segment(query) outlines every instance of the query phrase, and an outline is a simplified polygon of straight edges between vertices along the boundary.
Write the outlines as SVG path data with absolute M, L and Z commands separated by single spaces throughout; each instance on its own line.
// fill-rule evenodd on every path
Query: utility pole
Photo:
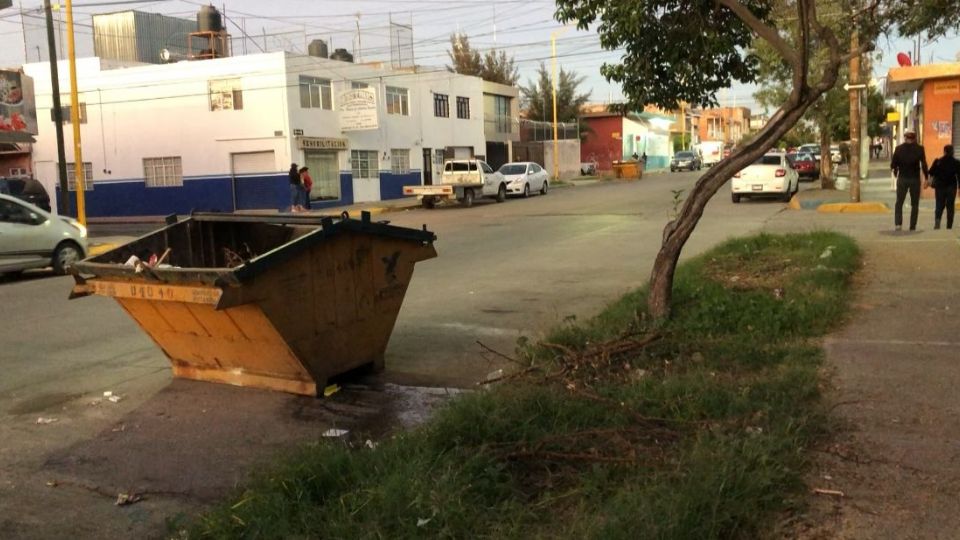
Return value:
M 559 180 L 559 148 L 558 137 L 557 114 L 557 70 L 556 47 L 556 37 L 561 34 L 567 31 L 570 27 L 564 27 L 559 30 L 551 32 L 552 71 L 553 130 L 553 168 L 554 180 Z
M 85 200 L 85 185 L 84 170 L 81 146 L 80 115 L 80 108 L 78 96 L 78 90 L 72 6 L 72 0 L 65 0 L 67 31 L 67 41 L 70 72 L 71 94 L 71 118 L 74 140 L 75 187 L 77 202 L 77 219 L 82 225 L 86 225 Z
M 69 191 L 67 177 L 63 123 L 63 117 L 60 96 L 58 61 L 52 15 L 52 9 L 50 0 L 44 0 L 44 4 L 51 78 L 52 99 L 53 99 L 52 111 L 55 128 L 57 152 L 58 183 L 60 187 L 60 195 L 58 199 L 58 212 L 62 215 L 70 215 L 70 208 Z
M 847 87 L 849 94 L 849 134 L 851 142 L 849 168 L 850 190 L 850 202 L 860 202 L 861 198 L 860 191 L 861 144 L 860 99 L 860 54 L 851 57 L 849 68 L 849 83 Z M 858 32 L 854 29 L 851 36 L 851 52 L 859 47 Z

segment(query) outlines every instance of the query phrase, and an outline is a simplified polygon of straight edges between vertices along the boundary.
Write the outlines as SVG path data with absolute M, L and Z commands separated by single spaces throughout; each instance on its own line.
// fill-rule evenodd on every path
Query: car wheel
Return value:
M 422 207 L 426 209 L 432 209 L 435 207 L 436 203 L 435 199 L 432 197 L 424 197 L 422 200 Z
M 739 194 L 733 193 L 735 194 L 731 194 L 731 198 L 733 203 L 740 203 L 741 199 L 741 195 Z
M 670 171 L 671 173 L 676 172 L 676 169 L 672 167 L 671 166 Z
M 529 184 L 527 182 L 524 186 L 523 195 L 521 195 L 525 198 L 528 198 L 530 194 Z
M 73 264 L 82 259 L 82 249 L 75 242 L 69 241 L 65 241 L 57 246 L 52 259 L 52 265 L 55 273 L 59 275 L 64 275 Z
M 544 181 L 540 191 L 541 196 L 542 195 L 547 195 L 549 189 L 547 181 Z
M 463 197 L 461 200 L 461 205 L 464 207 L 469 208 L 473 205 L 474 199 L 474 194 L 472 189 L 465 189 Z
M 788 188 L 787 192 L 782 195 L 782 201 L 788 203 L 789 203 L 793 195 L 793 191 Z
M 505 201 L 507 196 L 507 192 L 505 184 L 500 184 L 497 194 L 496 199 L 497 203 L 501 203 Z

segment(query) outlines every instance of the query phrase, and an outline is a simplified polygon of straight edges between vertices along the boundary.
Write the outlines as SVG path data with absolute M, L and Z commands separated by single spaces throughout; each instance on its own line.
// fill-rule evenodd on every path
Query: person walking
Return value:
M 311 210 L 311 203 L 310 199 L 313 183 L 312 179 L 310 176 L 308 167 L 305 166 L 299 169 L 299 173 L 304 192 L 303 205 L 305 210 Z
M 298 167 L 296 163 L 292 163 L 288 174 L 290 185 L 290 212 L 298 212 L 303 211 L 302 200 L 303 187 Z
M 934 187 L 936 203 L 935 210 L 935 229 L 940 229 L 942 216 L 945 208 L 947 215 L 947 229 L 953 229 L 957 191 L 960 184 L 960 162 L 954 156 L 954 150 L 952 145 L 945 145 L 943 156 L 936 159 L 930 167 L 929 172 L 930 183 Z
M 898 231 L 902 230 L 903 212 L 903 205 L 908 192 L 911 200 L 910 231 L 915 230 L 918 218 L 921 172 L 925 182 L 929 173 L 923 147 L 918 144 L 916 138 L 916 133 L 912 131 L 905 131 L 904 136 L 904 142 L 896 147 L 893 153 L 890 168 L 897 179 L 896 183 L 895 228 Z

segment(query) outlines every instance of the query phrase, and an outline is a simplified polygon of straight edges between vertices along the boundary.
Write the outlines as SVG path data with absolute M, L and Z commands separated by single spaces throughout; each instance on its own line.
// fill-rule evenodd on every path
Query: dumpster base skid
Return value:
M 315 382 L 282 379 L 275 377 L 264 376 L 245 372 L 240 369 L 229 370 L 211 369 L 205 369 L 187 365 L 180 365 L 174 364 L 172 368 L 174 376 L 198 381 L 222 383 L 237 386 L 258 388 L 317 397 L 317 388 Z

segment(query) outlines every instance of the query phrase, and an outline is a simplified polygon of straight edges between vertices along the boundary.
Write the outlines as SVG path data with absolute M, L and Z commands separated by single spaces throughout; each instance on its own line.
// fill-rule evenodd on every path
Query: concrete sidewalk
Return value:
M 832 214 L 804 211 L 783 212 L 769 222 L 768 230 L 779 232 L 833 229 L 855 237 L 863 251 L 863 269 L 858 278 L 855 309 L 848 322 L 838 321 L 838 329 L 825 340 L 827 364 L 833 373 L 831 399 L 844 424 L 828 447 L 819 449 L 817 475 L 809 480 L 811 487 L 843 491 L 845 497 L 815 496 L 807 525 L 814 538 L 924 539 L 955 538 L 960 527 L 960 467 L 960 393 L 956 389 L 960 373 L 960 323 L 960 219 L 955 230 L 933 230 L 933 200 L 923 199 L 917 232 L 893 232 L 893 213 L 865 215 Z M 864 187 L 865 195 L 893 200 L 888 178 L 869 180 Z

